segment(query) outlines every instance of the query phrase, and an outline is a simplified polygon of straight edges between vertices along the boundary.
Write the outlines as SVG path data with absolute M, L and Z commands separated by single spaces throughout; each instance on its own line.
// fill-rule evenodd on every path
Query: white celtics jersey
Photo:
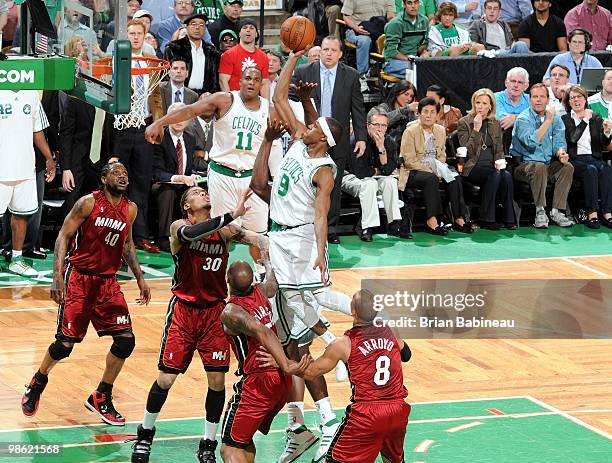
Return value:
M 41 104 L 37 90 L 22 90 L 18 91 L 6 90 L 0 90 L 0 180 L 15 181 L 35 178 L 35 154 L 33 146 L 33 134 L 48 127 L 49 123 Z
M 227 113 L 214 121 L 213 144 L 210 153 L 209 158 L 222 165 L 235 170 L 249 170 L 253 168 L 256 156 L 263 141 L 269 112 L 269 101 L 259 96 L 260 108 L 254 111 L 245 107 L 238 91 L 232 91 L 233 101 Z
M 313 178 L 319 167 L 327 165 L 332 167 L 334 178 L 336 174 L 336 165 L 329 155 L 318 158 L 311 158 L 308 154 L 306 145 L 299 139 L 289 149 L 282 161 L 273 182 L 271 195 L 270 210 L 270 218 L 279 225 L 290 226 L 296 226 L 314 222 L 315 216 L 315 200 L 316 188 L 313 184 Z

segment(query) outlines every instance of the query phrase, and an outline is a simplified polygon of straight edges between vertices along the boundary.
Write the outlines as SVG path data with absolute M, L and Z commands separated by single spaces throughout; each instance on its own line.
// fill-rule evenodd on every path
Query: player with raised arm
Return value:
M 215 463 L 216 433 L 225 401 L 225 374 L 229 369 L 230 360 L 229 345 L 221 325 L 220 318 L 227 296 L 225 277 L 229 256 L 229 241 L 235 241 L 267 249 L 267 237 L 236 227 L 231 223 L 250 210 L 245 204 L 252 194 L 249 190 L 242 193 L 237 205 L 231 213 L 210 218 L 211 203 L 207 191 L 200 187 L 191 187 L 182 196 L 180 204 L 185 218 L 175 221 L 170 227 L 170 245 L 175 264 L 172 292 L 163 333 L 158 364 L 159 373 L 149 392 L 143 422 L 137 429 L 137 437 L 132 455 L 132 463 L 145 463 L 149 461 L 156 420 L 178 375 L 186 371 L 197 349 L 207 375 L 208 389 L 205 402 L 206 416 L 203 437 L 200 441 L 197 458 L 200 463 Z
M 239 364 L 237 375 L 243 376 L 234 386 L 235 393 L 228 405 L 223 422 L 221 455 L 225 463 L 251 463 L 255 461 L 255 447 L 252 439 L 257 430 L 267 435 L 273 419 L 285 405 L 291 389 L 291 375 L 302 374 L 312 358 L 308 355 L 304 355 L 299 363 L 287 359 L 279 342 L 273 322 L 273 315 L 269 300 L 277 293 L 277 284 L 267 259 L 267 253 L 262 253 L 262 261 L 266 269 L 267 278 L 263 284 L 253 285 L 253 272 L 247 262 L 237 261 L 231 265 L 228 272 L 228 281 L 231 297 L 221 316 L 223 326 Z M 276 366 L 263 366 L 258 358 L 259 350 L 262 346 L 275 360 Z
M 137 214 L 137 206 L 125 197 L 128 185 L 128 172 L 120 162 L 106 164 L 101 170 L 101 179 L 103 188 L 79 199 L 66 218 L 56 240 L 54 256 L 53 283 L 50 290 L 50 296 L 58 305 L 56 341 L 50 345 L 37 372 L 27 386 L 21 404 L 23 413 L 27 416 L 32 416 L 36 413 L 41 395 L 47 384 L 49 372 L 58 362 L 71 354 L 74 344 L 83 341 L 90 321 L 99 336 L 112 335 L 113 342 L 106 358 L 106 367 L 98 387 L 84 403 L 85 407 L 98 414 L 103 421 L 111 425 L 125 425 L 125 419 L 115 408 L 112 401 L 112 390 L 114 382 L 135 346 L 128 306 L 115 276 L 124 258 L 135 276 L 140 292 L 139 304 L 148 304 L 151 295 L 137 259 L 132 236 L 132 226 Z

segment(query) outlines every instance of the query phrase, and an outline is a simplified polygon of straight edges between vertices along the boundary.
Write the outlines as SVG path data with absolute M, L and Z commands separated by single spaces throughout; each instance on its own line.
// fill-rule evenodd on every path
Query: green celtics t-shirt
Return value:
M 193 4 L 193 14 L 206 14 L 210 23 L 220 17 L 223 13 L 221 0 L 192 0 Z
M 459 35 L 455 25 L 454 25 L 449 29 L 443 28 L 442 24 L 438 24 L 434 27 L 436 27 L 440 33 L 443 41 L 447 48 L 456 45 L 461 45 L 461 43 Z M 462 54 L 469 54 L 471 50 L 468 50 Z M 442 55 L 447 55 L 447 49 Z

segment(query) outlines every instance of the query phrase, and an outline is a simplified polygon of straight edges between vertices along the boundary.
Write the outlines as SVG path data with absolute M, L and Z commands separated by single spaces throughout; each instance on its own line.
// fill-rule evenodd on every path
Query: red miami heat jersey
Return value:
M 256 359 L 256 354 L 261 344 L 256 338 L 242 334 L 236 336 L 227 336 L 235 356 L 239 363 L 238 375 L 246 375 L 271 371 L 278 371 L 278 368 L 272 367 L 262 367 Z M 250 294 L 243 296 L 235 296 L 231 297 L 228 303 L 233 303 L 241 307 L 254 317 L 261 323 L 271 329 L 276 333 L 276 329 L 273 323 L 273 315 L 269 301 L 258 287 L 254 286 Z
M 403 384 L 403 377 L 399 344 L 392 331 L 387 327 L 376 327 L 372 325 L 354 327 L 344 333 L 351 340 L 351 351 L 348 361 L 349 378 L 351 383 L 352 391 L 351 402 L 403 399 L 407 396 L 407 391 Z
M 182 301 L 195 306 L 212 307 L 227 298 L 227 286 L 225 278 L 229 255 L 228 248 L 223 238 L 219 232 L 215 232 L 196 241 L 182 243 L 179 252 L 174 256 L 175 268 L 172 290 L 173 294 Z
M 129 232 L 129 202 L 123 195 L 117 205 L 113 206 L 106 197 L 103 191 L 94 191 L 93 196 L 95 201 L 91 214 L 80 226 L 72 242 L 71 248 L 66 259 L 79 270 L 89 274 L 102 275 L 114 275 L 121 267 L 123 248 Z

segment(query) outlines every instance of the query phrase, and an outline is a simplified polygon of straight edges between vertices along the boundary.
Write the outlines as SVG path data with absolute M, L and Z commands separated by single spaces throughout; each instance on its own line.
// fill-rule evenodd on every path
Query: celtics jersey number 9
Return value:
M 306 145 L 301 141 L 296 141 L 290 148 L 281 163 L 273 182 L 271 195 L 270 210 L 271 219 L 278 224 L 288 226 L 295 226 L 314 222 L 315 214 L 314 201 L 315 203 L 316 188 L 313 184 L 313 177 L 319 168 L 326 165 L 332 167 L 334 178 L 336 174 L 336 165 L 329 155 L 318 158 L 311 158 L 308 154 Z

